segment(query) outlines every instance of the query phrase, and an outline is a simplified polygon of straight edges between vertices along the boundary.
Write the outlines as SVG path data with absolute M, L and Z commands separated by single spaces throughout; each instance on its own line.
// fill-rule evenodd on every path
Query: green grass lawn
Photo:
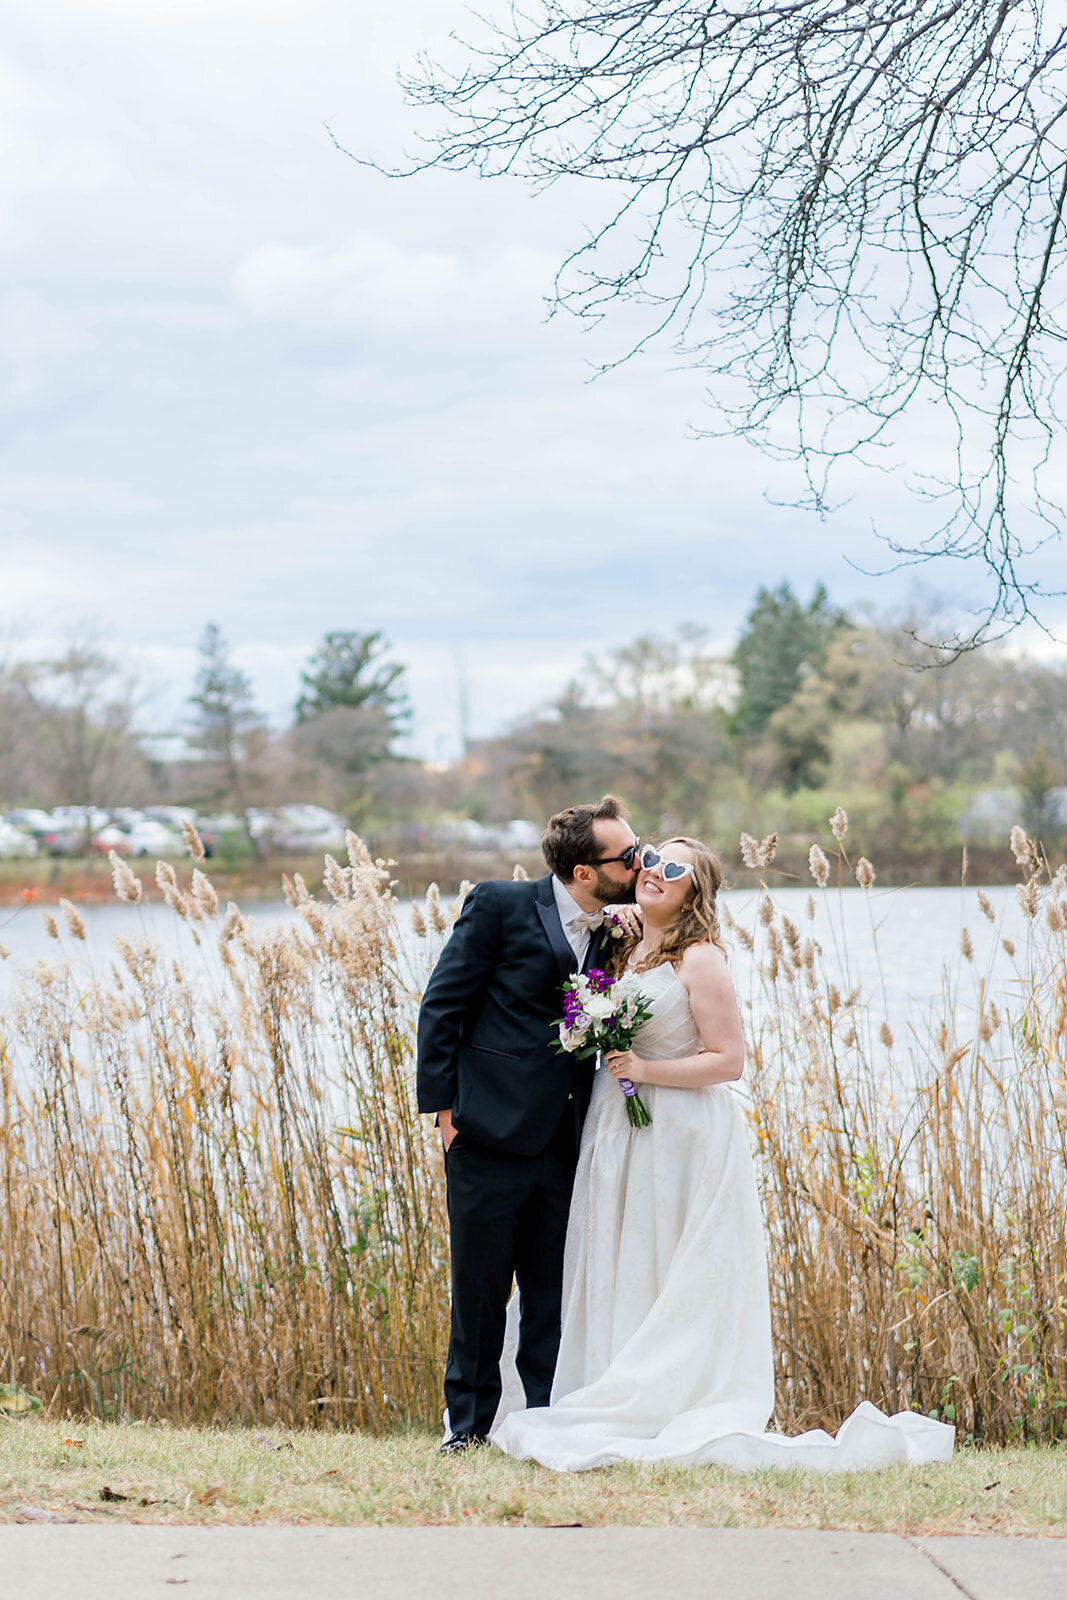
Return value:
M 0 1421 L 0 1521 L 75 1521 L 160 1523 L 315 1523 L 327 1525 L 519 1525 L 793 1527 L 894 1531 L 915 1534 L 1058 1535 L 1067 1531 L 1067 1450 L 961 1450 L 950 1465 L 828 1477 L 774 1470 L 748 1475 L 717 1467 L 682 1469 L 625 1465 L 574 1475 L 557 1474 L 483 1448 L 454 1459 L 437 1455 L 437 1438 L 415 1433 L 376 1439 L 355 1434 L 194 1430 L 144 1425 L 62 1424 L 33 1418 Z

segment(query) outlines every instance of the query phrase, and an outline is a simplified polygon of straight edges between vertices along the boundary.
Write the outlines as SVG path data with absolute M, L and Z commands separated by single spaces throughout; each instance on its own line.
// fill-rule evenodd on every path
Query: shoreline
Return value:
M 849 838 L 849 859 L 854 865 L 861 855 L 870 854 L 879 888 L 928 887 L 1004 887 L 1020 882 L 1020 873 L 1007 846 L 973 846 L 919 857 L 879 857 L 877 845 L 853 845 Z M 63 897 L 81 905 L 105 904 L 115 899 L 110 864 L 102 858 L 53 858 L 0 861 L 0 907 L 53 906 Z M 421 897 L 434 882 L 445 897 L 455 896 L 462 881 L 510 878 L 517 864 L 531 877 L 541 876 L 546 869 L 539 852 L 438 852 L 402 853 L 390 866 L 398 899 Z M 201 866 L 222 898 L 248 902 L 282 898 L 282 875 L 300 873 L 314 896 L 322 893 L 322 856 L 278 857 L 232 866 L 209 857 Z M 813 887 L 806 856 L 810 840 L 781 842 L 775 861 L 762 875 L 769 889 Z M 724 859 L 727 889 L 754 890 L 760 883 L 760 874 L 729 858 Z M 129 861 L 147 902 L 162 901 L 154 879 L 155 858 Z M 831 857 L 830 887 L 852 887 L 855 882 L 851 868 L 828 852 Z M 172 861 L 182 886 L 187 888 L 193 865 L 187 858 Z

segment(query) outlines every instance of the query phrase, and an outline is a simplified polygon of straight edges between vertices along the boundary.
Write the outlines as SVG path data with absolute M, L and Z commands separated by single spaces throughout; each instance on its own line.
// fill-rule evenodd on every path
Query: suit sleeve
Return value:
M 472 889 L 427 984 L 419 1013 L 417 1051 L 417 1098 L 419 1111 L 429 1113 L 452 1108 L 457 1089 L 457 1062 L 465 1018 L 485 988 L 500 956 L 500 907 L 490 883 L 484 883 Z

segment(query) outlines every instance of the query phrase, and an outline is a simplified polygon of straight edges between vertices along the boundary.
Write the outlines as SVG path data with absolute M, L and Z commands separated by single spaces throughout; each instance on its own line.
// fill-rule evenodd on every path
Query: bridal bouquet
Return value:
M 586 975 L 575 975 L 563 992 L 564 1017 L 559 1021 L 559 1043 L 562 1050 L 580 1057 L 596 1054 L 599 1069 L 604 1051 L 628 1051 L 640 1027 L 651 1018 L 651 1010 L 634 974 L 626 972 L 616 980 L 594 967 Z M 651 1117 L 634 1084 L 629 1080 L 620 1080 L 630 1123 L 636 1128 L 651 1124 Z

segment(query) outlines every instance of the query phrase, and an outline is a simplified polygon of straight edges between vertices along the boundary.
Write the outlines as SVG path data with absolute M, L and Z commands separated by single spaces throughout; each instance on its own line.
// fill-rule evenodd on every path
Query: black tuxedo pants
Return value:
M 576 1162 L 576 1127 L 573 1101 L 569 1102 L 547 1149 L 530 1158 L 493 1151 L 457 1133 L 445 1157 L 451 1244 L 452 1290 L 451 1333 L 444 1388 L 452 1434 L 486 1436 L 493 1422 L 502 1391 L 499 1366 L 504 1339 L 506 1306 L 515 1277 L 521 1296 L 520 1344 L 517 1365 L 529 1407 L 548 1404 L 560 1339 L 563 1254 Z

